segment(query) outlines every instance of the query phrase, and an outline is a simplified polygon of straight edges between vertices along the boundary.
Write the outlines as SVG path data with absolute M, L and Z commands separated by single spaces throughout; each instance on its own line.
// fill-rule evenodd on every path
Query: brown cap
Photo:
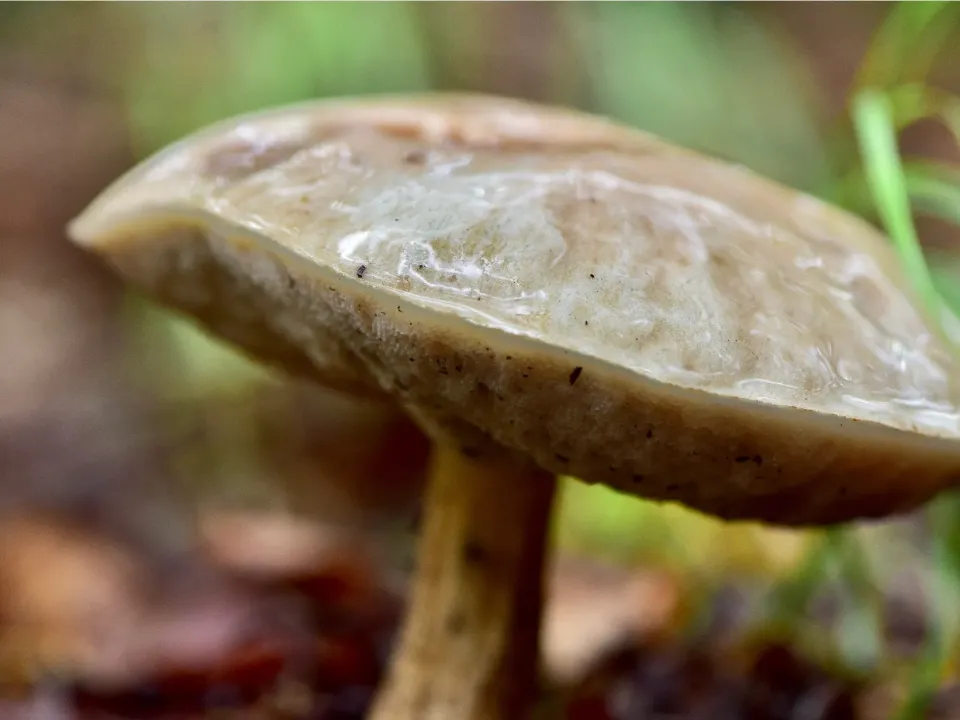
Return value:
M 235 119 L 188 138 L 139 166 L 102 195 L 70 228 L 75 240 L 106 256 L 123 274 L 253 353 L 328 384 L 394 397 L 433 433 L 479 453 L 495 444 L 521 453 L 547 469 L 650 498 L 676 500 L 717 515 L 792 524 L 823 523 L 909 510 L 960 477 L 960 418 L 955 361 L 909 291 L 885 239 L 860 220 L 738 167 L 712 160 L 589 115 L 476 95 L 319 102 Z

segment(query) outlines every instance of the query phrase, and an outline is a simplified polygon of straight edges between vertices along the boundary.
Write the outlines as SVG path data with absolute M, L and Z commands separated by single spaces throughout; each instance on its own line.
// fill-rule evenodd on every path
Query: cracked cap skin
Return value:
M 853 216 L 734 165 L 714 160 L 592 115 L 487 96 L 429 95 L 320 101 L 232 119 L 192 135 L 147 160 L 107 189 L 69 228 L 73 240 L 106 258 L 123 276 L 260 359 L 334 387 L 398 401 L 434 438 L 457 443 L 470 453 L 511 451 L 551 471 L 650 499 L 676 501 L 720 517 L 793 525 L 824 524 L 909 511 L 960 479 L 960 409 L 954 356 L 910 289 L 884 236 Z

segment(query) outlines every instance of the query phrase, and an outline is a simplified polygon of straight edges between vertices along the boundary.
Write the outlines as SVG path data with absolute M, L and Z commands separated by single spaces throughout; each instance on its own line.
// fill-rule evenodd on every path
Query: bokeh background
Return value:
M 149 653 L 175 655 L 162 641 L 186 631 L 169 606 L 189 607 L 193 624 L 229 616 L 222 570 L 262 562 L 280 576 L 302 544 L 348 531 L 373 541 L 377 583 L 403 591 L 427 444 L 414 427 L 388 410 L 351 401 L 271 375 L 138 296 L 65 241 L 64 224 L 122 171 L 172 140 L 227 115 L 309 98 L 436 89 L 496 93 L 597 111 L 678 142 L 757 169 L 779 181 L 830 200 L 887 227 L 907 258 L 916 229 L 942 300 L 960 304 L 960 79 L 960 6 L 949 3 L 162 3 L 0 3 L 0 558 L 0 686 L 19 696 L 51 673 L 83 682 L 114 678 L 131 651 L 121 629 L 96 625 L 114 611 L 142 629 L 144 612 L 114 609 L 135 601 L 109 584 L 118 561 L 103 559 L 121 547 L 142 596 L 165 609 Z M 809 533 L 723 524 L 674 507 L 658 506 L 569 482 L 556 528 L 561 555 L 645 578 L 642 593 L 605 592 L 576 572 L 557 581 L 578 606 L 553 644 L 570 686 L 608 698 L 577 718 L 659 717 L 609 701 L 614 676 L 650 693 L 636 674 L 649 658 L 597 681 L 600 659 L 615 644 L 642 645 L 656 623 L 687 696 L 691 681 L 680 659 L 699 647 L 757 659 L 757 637 L 775 638 L 775 691 L 786 693 L 781 710 L 739 717 L 960 717 L 955 691 L 960 588 L 960 503 L 951 496 L 910 517 L 859 527 Z M 590 626 L 598 614 L 621 634 L 611 640 Z M 740 662 L 747 686 L 761 682 L 753 662 Z M 816 681 L 794 655 L 816 664 Z

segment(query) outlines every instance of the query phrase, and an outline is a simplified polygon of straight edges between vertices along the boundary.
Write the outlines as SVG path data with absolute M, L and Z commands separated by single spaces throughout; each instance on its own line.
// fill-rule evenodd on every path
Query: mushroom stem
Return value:
M 419 565 L 397 651 L 370 717 L 374 720 L 520 720 L 529 714 L 538 686 L 540 626 L 544 595 L 544 569 L 556 481 L 553 475 L 506 457 L 469 459 L 458 450 L 438 445 L 431 479 L 424 502 L 424 521 L 418 555 Z

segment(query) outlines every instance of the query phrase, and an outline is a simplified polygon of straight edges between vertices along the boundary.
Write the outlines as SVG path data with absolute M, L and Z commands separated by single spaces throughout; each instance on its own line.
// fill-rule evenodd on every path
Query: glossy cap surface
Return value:
M 428 96 L 314 103 L 232 120 L 186 139 L 142 164 L 104 193 L 70 228 L 74 239 L 108 258 L 123 274 L 252 353 L 328 384 L 396 398 L 429 430 L 478 452 L 495 445 L 517 451 L 549 469 L 651 498 L 677 500 L 714 514 L 790 523 L 818 523 L 908 510 L 960 476 L 960 420 L 955 361 L 912 298 L 884 237 L 849 215 L 734 166 L 715 161 L 592 116 L 497 98 L 473 96 Z

